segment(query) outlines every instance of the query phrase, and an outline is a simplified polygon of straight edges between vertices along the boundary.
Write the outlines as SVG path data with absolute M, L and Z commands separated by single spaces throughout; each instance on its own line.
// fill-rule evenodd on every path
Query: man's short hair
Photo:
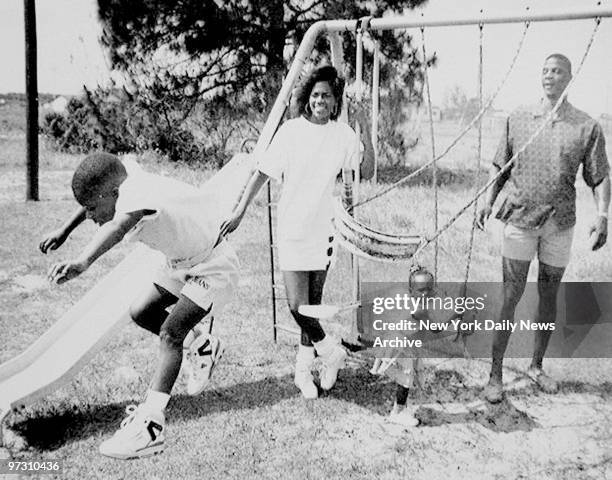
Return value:
M 568 57 L 562 54 L 558 53 L 552 53 L 546 57 L 545 62 L 551 58 L 556 59 L 564 63 L 567 69 L 569 74 L 571 75 L 572 71 L 572 66 L 571 62 Z
M 107 153 L 94 153 L 84 158 L 75 170 L 72 180 L 72 187 L 73 193 L 77 201 L 81 204 L 95 195 L 100 194 L 110 183 L 121 179 L 127 175 L 125 167 L 117 156 Z

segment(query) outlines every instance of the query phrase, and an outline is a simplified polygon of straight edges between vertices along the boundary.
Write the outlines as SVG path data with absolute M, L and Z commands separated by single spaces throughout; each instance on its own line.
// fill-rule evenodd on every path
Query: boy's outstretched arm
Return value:
M 79 207 L 64 225 L 53 231 L 45 234 L 43 240 L 39 243 L 39 248 L 41 252 L 46 254 L 50 250 L 54 250 L 60 247 L 65 241 L 73 230 L 77 228 L 86 218 L 86 211 L 85 207 Z
M 79 275 L 88 269 L 94 261 L 122 240 L 126 233 L 130 230 L 141 220 L 145 213 L 143 210 L 129 213 L 117 215 L 110 221 L 101 226 L 90 242 L 75 260 L 57 263 L 49 270 L 48 279 L 54 283 L 60 284 L 72 279 Z

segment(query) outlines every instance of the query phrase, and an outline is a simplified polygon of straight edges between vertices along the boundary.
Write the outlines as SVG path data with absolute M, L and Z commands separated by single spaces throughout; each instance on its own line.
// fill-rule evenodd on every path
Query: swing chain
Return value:
M 508 79 L 515 66 L 523 46 L 524 42 L 530 23 L 526 22 L 516 51 L 512 60 L 509 68 L 496 90 L 489 100 L 484 106 L 470 122 L 456 137 L 442 153 L 436 158 L 426 163 L 409 174 L 375 194 L 355 204 L 354 208 L 370 202 L 382 196 L 407 182 L 418 175 L 427 168 L 431 166 L 434 162 L 441 159 L 449 153 L 482 117 L 490 108 Z M 420 30 L 424 31 L 423 26 Z
M 437 163 L 435 144 L 435 137 L 433 117 L 433 111 L 430 88 L 429 77 L 429 73 L 425 37 L 425 29 L 421 27 L 422 54 L 423 56 L 423 76 L 426 94 L 427 106 L 429 120 L 430 140 L 431 144 L 432 172 L 432 185 L 434 196 L 433 220 L 434 226 L 433 231 L 436 232 L 438 230 L 439 212 L 438 198 Z M 434 253 L 434 278 L 437 278 L 438 268 L 438 261 L 439 245 L 436 238 Z
M 478 210 L 478 199 L 474 203 L 473 216 L 469 240 L 464 279 L 463 290 L 464 296 L 468 283 L 472 259 Z M 479 108 L 482 108 L 483 98 L 483 56 L 484 44 L 483 39 L 484 37 L 483 24 L 479 24 L 479 53 L 478 76 L 478 92 Z M 476 168 L 476 178 L 474 195 L 478 192 L 479 186 L 479 178 L 482 159 L 482 118 L 478 123 L 477 165 Z
M 364 16 L 355 21 L 357 22 L 356 23 L 355 30 L 357 34 L 361 34 L 364 32 L 369 30 L 370 24 L 373 18 L 373 16 Z
M 596 23 L 588 42 L 581 60 L 576 72 L 564 90 L 553 108 L 532 135 L 499 171 L 495 176 L 491 177 L 487 183 L 475 194 L 473 198 L 449 219 L 443 227 L 437 230 L 433 236 L 425 238 L 409 258 L 415 258 L 427 247 L 450 228 L 457 220 L 462 215 L 468 210 L 470 206 L 474 205 L 482 195 L 486 193 L 488 189 L 504 175 L 506 175 L 517 161 L 518 157 L 526 150 L 541 133 L 557 112 L 566 98 L 569 91 L 576 79 L 579 75 L 594 42 L 599 26 L 601 22 L 596 19 Z M 393 261 L 389 258 L 384 261 Z
M 558 111 L 565 100 L 570 89 L 581 71 L 592 46 L 600 24 L 596 18 L 596 23 L 589 40 L 582 58 L 576 72 L 567 85 L 553 108 L 532 135 L 500 170 L 497 174 L 488 181 L 465 206 L 460 209 L 446 224 L 431 237 L 426 239 L 419 247 L 413 255 L 417 255 L 425 248 L 439 237 L 471 206 L 478 201 L 481 196 L 486 193 L 489 187 L 499 180 L 502 176 L 507 174 L 517 161 L 518 157 L 526 150 L 541 133 Z

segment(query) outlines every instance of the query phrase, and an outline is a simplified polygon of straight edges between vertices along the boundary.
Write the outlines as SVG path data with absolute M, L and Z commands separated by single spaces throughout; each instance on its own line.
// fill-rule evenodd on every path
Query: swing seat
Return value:
M 361 257 L 374 260 L 387 262 L 406 261 L 410 260 L 424 242 L 424 237 L 417 235 L 390 234 L 378 231 L 364 224 L 359 222 L 346 211 L 340 198 L 335 198 L 334 203 L 334 226 L 336 230 L 339 243 L 350 252 Z

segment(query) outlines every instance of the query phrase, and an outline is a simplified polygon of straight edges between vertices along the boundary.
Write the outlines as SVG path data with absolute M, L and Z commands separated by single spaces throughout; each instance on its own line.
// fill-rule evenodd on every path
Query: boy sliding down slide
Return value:
M 190 371 L 187 393 L 198 394 L 206 387 L 215 364 L 221 357 L 223 349 L 218 339 L 199 332 L 198 325 L 206 316 L 217 312 L 227 300 L 237 282 L 238 260 L 232 248 L 219 237 L 220 220 L 214 197 L 187 184 L 141 171 L 137 165 L 124 164 L 114 155 L 99 153 L 86 157 L 77 168 L 72 179 L 72 191 L 81 207 L 66 224 L 41 242 L 40 248 L 43 253 L 58 248 L 78 225 L 88 218 L 100 225 L 100 229 L 76 259 L 55 264 L 49 271 L 50 280 L 59 284 L 72 279 L 83 273 L 92 263 L 124 238 L 141 242 L 165 254 L 168 263 L 158 272 L 152 284 L 130 308 L 130 314 L 135 323 L 160 337 L 160 349 L 157 367 L 144 402 L 140 405 L 127 407 L 128 416 L 114 436 L 101 444 L 100 453 L 111 457 L 123 459 L 142 457 L 158 453 L 164 450 L 164 411 L 181 366 L 184 345 L 189 345 Z M 165 309 L 174 304 L 171 314 Z

